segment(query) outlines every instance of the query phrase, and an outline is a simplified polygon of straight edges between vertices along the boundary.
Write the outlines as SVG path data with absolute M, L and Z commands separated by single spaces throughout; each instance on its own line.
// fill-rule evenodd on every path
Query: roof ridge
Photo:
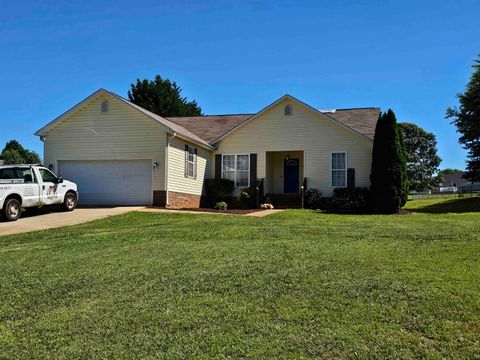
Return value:
M 166 118 L 181 118 L 202 117 L 210 117 L 217 116 L 215 117 L 222 116 L 229 116 L 248 115 L 252 115 L 256 113 L 232 113 L 230 114 L 213 114 L 203 115 L 185 116 L 169 116 Z
M 381 109 L 381 107 L 373 106 L 375 107 L 364 107 L 348 108 L 338 108 L 335 110 L 340 111 L 357 110 L 372 109 Z

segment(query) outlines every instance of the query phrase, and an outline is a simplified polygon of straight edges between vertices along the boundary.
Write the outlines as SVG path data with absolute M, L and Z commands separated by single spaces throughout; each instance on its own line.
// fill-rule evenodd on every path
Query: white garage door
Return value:
M 152 164 L 151 160 L 123 160 L 121 161 L 59 161 L 59 175 L 65 179 L 75 182 L 78 186 L 80 205 L 150 205 L 152 201 Z

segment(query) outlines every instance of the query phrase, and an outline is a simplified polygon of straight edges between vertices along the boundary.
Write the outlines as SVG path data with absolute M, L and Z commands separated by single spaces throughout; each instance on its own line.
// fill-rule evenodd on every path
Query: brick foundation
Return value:
M 168 208 L 174 208 L 178 209 L 185 208 L 199 208 L 201 201 L 201 195 L 196 195 L 176 192 L 168 191 Z
M 180 209 L 183 208 L 199 208 L 201 203 L 201 196 L 197 195 L 175 192 L 169 191 L 168 198 L 169 196 L 169 204 L 167 207 L 166 200 L 167 200 L 166 191 L 161 190 L 161 191 L 155 190 L 157 191 L 153 191 L 153 205 L 159 207 L 164 207 Z

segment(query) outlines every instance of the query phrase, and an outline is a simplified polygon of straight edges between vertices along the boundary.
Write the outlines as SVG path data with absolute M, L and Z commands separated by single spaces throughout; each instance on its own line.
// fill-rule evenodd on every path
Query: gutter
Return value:
M 182 139 L 192 143 L 209 150 L 214 151 L 215 149 L 215 147 L 213 145 L 207 144 L 202 143 L 197 140 L 191 138 L 185 135 L 178 135 L 178 137 Z M 177 137 L 177 133 L 171 129 L 168 129 L 175 135 L 172 137 Z

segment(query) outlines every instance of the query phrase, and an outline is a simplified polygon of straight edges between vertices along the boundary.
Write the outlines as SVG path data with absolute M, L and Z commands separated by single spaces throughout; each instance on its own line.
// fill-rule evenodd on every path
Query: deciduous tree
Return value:
M 417 125 L 410 123 L 399 123 L 399 128 L 402 133 L 404 141 L 406 158 L 407 173 L 410 190 L 422 191 L 427 189 L 431 189 L 439 185 L 440 180 L 438 176 L 439 168 L 441 160 L 437 153 L 437 142 L 434 134 L 426 131 Z
M 473 67 L 474 71 L 467 85 L 464 93 L 456 94 L 459 101 L 459 107 L 447 109 L 446 117 L 453 119 L 453 123 L 457 128 L 457 132 L 461 134 L 459 141 L 468 151 L 468 156 L 467 167 L 465 177 L 471 181 L 480 181 L 480 54 L 474 61 Z

